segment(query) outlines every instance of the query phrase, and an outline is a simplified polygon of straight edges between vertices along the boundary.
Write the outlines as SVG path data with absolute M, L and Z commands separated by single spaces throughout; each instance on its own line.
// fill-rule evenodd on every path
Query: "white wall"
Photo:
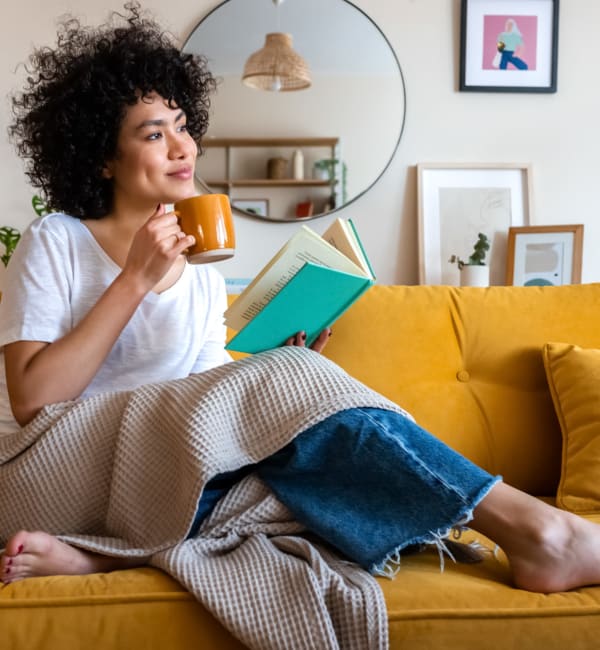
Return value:
M 561 5 L 557 94 L 479 93 L 458 93 L 459 0 L 355 0 L 355 4 L 371 16 L 380 26 L 395 49 L 404 74 L 407 91 L 407 118 L 404 134 L 393 162 L 374 188 L 338 215 L 354 218 L 381 283 L 416 283 L 418 278 L 416 177 L 414 165 L 418 162 L 527 162 L 533 165 L 534 224 L 585 223 L 583 282 L 600 281 L 600 257 L 596 252 L 600 238 L 599 200 L 600 86 L 590 43 L 594 43 L 600 23 L 600 3 L 587 0 L 563 0 Z M 32 45 L 53 42 L 56 16 L 71 10 L 93 23 L 104 19 L 109 9 L 120 9 L 121 3 L 113 0 L 24 0 L 4 6 L 0 32 L 3 67 L 0 72 L 0 88 L 2 97 L 19 86 L 24 71 L 15 67 L 26 59 Z M 236 223 L 239 245 L 236 257 L 219 265 L 225 276 L 246 277 L 253 275 L 267 258 L 290 236 L 297 226 L 286 224 L 263 224 L 249 218 L 237 217 Z M 34 215 L 29 206 L 32 189 L 27 186 L 21 165 L 5 137 L 1 141 L 0 224 L 24 228 Z M 200 18 L 219 3 L 214 0 L 198 0 L 192 5 L 186 0 L 149 0 L 144 4 L 183 41 Z M 5 99 L 0 112 L 0 128 L 4 134 L 9 122 L 9 107 Z M 318 231 L 324 230 L 333 217 L 310 222 Z

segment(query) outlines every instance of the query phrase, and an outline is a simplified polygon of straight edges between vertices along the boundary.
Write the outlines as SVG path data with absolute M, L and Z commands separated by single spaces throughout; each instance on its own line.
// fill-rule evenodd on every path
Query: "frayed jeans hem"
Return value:
M 466 527 L 473 518 L 473 511 L 477 506 L 489 493 L 494 486 L 502 480 L 502 476 L 494 476 L 490 482 L 482 487 L 472 500 L 471 504 L 463 509 L 456 519 L 453 524 L 404 541 L 395 547 L 379 562 L 373 563 L 369 569 L 371 575 L 393 579 L 401 569 L 401 552 L 410 547 L 423 545 L 436 547 L 439 555 L 440 571 L 443 572 L 445 565 L 445 556 L 456 562 L 452 553 L 447 547 L 445 542 L 450 536 L 454 530 Z

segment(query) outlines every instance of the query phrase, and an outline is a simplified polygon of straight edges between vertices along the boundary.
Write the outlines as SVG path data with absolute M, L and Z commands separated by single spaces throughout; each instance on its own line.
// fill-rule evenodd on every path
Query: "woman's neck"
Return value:
M 88 219 L 83 221 L 84 225 L 88 228 L 98 243 L 104 250 L 110 258 L 123 268 L 126 259 L 135 234 L 148 220 L 156 210 L 157 205 L 149 208 L 127 209 L 117 209 L 99 219 Z

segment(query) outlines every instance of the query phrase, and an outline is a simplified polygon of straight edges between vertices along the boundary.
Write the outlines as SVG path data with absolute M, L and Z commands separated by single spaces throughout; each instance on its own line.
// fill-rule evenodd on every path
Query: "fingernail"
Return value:
M 17 554 L 18 554 L 22 553 L 24 549 L 24 545 L 22 544 L 18 546 Z
M 332 330 L 330 330 L 328 334 L 329 338 L 332 334 Z
M 306 333 L 302 333 L 301 336 L 301 338 L 303 341 L 306 340 Z
M 12 565 L 12 558 L 9 558 L 7 562 L 8 567 L 9 566 Z
M 11 571 L 10 567 L 8 567 L 5 569 L 5 573 L 9 574 Z

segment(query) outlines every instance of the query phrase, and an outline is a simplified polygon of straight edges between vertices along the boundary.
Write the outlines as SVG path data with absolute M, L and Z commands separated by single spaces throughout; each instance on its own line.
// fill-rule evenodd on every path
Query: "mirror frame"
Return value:
M 374 187 L 389 167 L 396 154 L 405 129 L 406 119 L 406 85 L 401 66 L 395 51 L 386 35 L 379 26 L 365 11 L 349 0 L 339 0 L 357 11 L 372 24 L 388 47 L 397 68 L 401 83 L 402 99 L 402 110 L 398 112 L 401 119 L 400 128 L 396 141 L 387 161 L 371 183 L 343 204 L 326 212 L 322 212 L 306 217 L 283 217 L 279 218 L 267 215 L 261 216 L 232 206 L 232 211 L 238 215 L 250 217 L 261 222 L 284 223 L 308 221 L 332 214 L 346 208 L 368 192 Z M 197 29 L 220 9 L 233 0 L 223 0 L 199 20 L 189 32 L 182 46 L 182 51 L 187 52 L 186 48 Z M 195 179 L 206 193 L 218 193 L 210 186 L 195 172 Z M 213 72 L 218 79 L 218 72 Z

